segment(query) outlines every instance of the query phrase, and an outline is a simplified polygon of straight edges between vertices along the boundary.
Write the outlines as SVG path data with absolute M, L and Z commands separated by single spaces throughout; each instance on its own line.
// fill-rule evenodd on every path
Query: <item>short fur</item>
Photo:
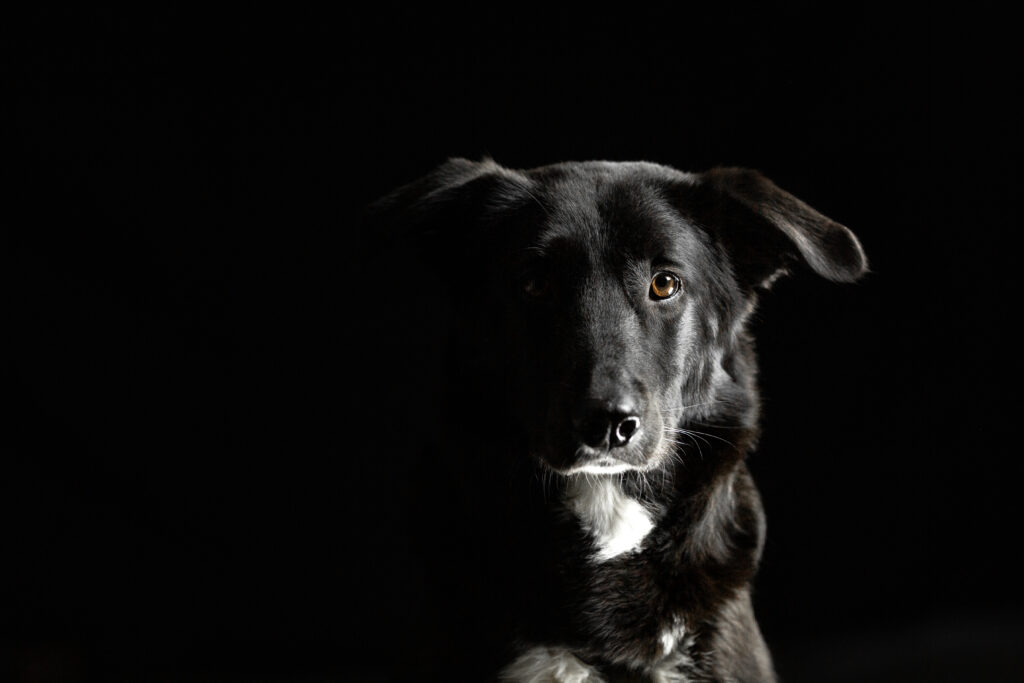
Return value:
M 443 472 L 424 511 L 448 499 L 450 541 L 435 556 L 435 588 L 453 626 L 440 617 L 427 627 L 460 644 L 426 675 L 495 677 L 513 681 L 774 681 L 771 659 L 754 618 L 749 590 L 764 543 L 765 523 L 761 502 L 744 460 L 758 442 L 759 405 L 753 344 L 745 326 L 760 293 L 789 268 L 802 264 L 833 281 L 853 281 L 866 271 L 865 255 L 851 231 L 823 216 L 752 170 L 724 168 L 693 175 L 650 163 L 570 162 L 519 172 L 494 163 L 455 159 L 379 201 L 369 212 L 370 232 L 384 244 L 411 238 L 446 283 L 457 311 L 447 404 L 457 436 L 440 438 L 428 469 Z M 640 427 L 620 446 L 586 436 L 581 425 L 594 405 L 625 405 Z M 682 291 L 666 300 L 651 296 L 651 278 L 664 270 L 678 276 Z M 425 659 L 440 654 L 444 644 L 419 649 Z

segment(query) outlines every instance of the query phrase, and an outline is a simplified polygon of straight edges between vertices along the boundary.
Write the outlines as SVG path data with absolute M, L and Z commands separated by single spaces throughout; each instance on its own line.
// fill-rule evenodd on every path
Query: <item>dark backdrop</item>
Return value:
M 874 272 L 858 285 L 838 287 L 804 274 L 778 284 L 756 318 L 766 412 L 763 444 L 750 461 L 768 509 L 769 536 L 754 603 L 785 680 L 1002 680 L 1023 670 L 1024 600 L 1019 580 L 1020 358 L 1013 326 L 1020 289 L 1018 186 L 1020 55 L 1006 18 L 984 12 L 938 18 L 871 7 L 823 15 L 808 5 L 772 10 L 586 12 L 504 6 L 463 15 L 380 5 L 376 11 L 254 17 L 152 12 L 145 15 L 53 13 L 10 20 L 3 28 L 3 127 L 4 415 L 0 521 L 0 663 L 15 680 L 192 679 L 344 680 L 402 646 L 388 639 L 388 621 L 401 616 L 402 583 L 416 584 L 385 538 L 396 526 L 386 479 L 364 465 L 387 457 L 388 443 L 416 441 L 415 433 L 378 434 L 382 414 L 413 413 L 420 395 L 390 374 L 385 392 L 374 386 L 394 356 L 415 355 L 418 337 L 375 339 L 374 312 L 397 304 L 378 283 L 389 274 L 363 271 L 357 246 L 358 213 L 367 202 L 452 156 L 488 156 L 515 168 L 573 159 L 651 160 L 694 171 L 720 164 L 752 166 L 860 235 Z

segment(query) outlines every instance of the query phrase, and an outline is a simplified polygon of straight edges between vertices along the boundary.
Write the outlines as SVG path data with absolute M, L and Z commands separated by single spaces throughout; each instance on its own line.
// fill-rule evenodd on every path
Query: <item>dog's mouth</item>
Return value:
M 561 476 L 588 475 L 616 475 L 631 471 L 646 472 L 658 468 L 666 458 L 665 449 L 666 443 L 664 438 L 660 438 L 651 443 L 640 444 L 628 449 L 611 449 L 599 450 L 583 446 L 577 447 L 571 457 L 560 463 L 555 458 L 538 455 L 538 459 L 545 468 Z
M 624 462 L 613 457 L 608 456 L 563 470 L 556 469 L 555 471 L 565 476 L 569 476 L 577 474 L 608 475 L 619 474 L 628 471 L 639 469 L 636 465 Z

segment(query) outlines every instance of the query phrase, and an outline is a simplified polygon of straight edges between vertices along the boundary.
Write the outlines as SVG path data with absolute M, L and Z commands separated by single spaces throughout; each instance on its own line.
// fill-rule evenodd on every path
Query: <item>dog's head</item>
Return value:
M 649 163 L 566 163 L 524 171 L 507 170 L 493 162 L 456 159 L 379 201 L 371 210 L 371 220 L 389 230 L 417 236 L 466 310 L 476 314 L 484 350 L 503 384 L 487 396 L 466 397 L 465 401 L 496 401 L 497 396 L 509 396 L 509 414 L 495 413 L 497 435 L 513 428 L 525 436 L 532 454 L 557 473 L 609 473 L 656 468 L 666 461 L 682 424 L 708 420 L 752 391 L 753 369 L 745 352 L 744 327 L 758 292 L 791 267 L 802 264 L 832 281 L 853 281 L 866 271 L 866 258 L 854 235 L 753 171 L 725 167 L 696 175 Z

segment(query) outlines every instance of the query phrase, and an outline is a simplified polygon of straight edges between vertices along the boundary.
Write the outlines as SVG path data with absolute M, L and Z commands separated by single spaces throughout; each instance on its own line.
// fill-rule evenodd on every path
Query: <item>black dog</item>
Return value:
M 750 169 L 723 168 L 696 175 L 649 163 L 568 163 L 521 171 L 457 158 L 375 204 L 370 215 L 378 230 L 414 236 L 452 294 L 457 329 L 449 369 L 446 427 L 425 470 L 444 472 L 421 501 L 418 514 L 431 516 L 432 546 L 442 558 L 432 587 L 454 626 L 431 620 L 429 630 L 444 634 L 421 652 L 435 655 L 451 642 L 445 666 L 450 672 L 471 661 L 498 666 L 501 679 L 515 681 L 683 680 L 774 681 L 771 659 L 753 615 L 749 591 L 765 538 L 762 505 L 743 459 L 757 443 L 759 406 L 754 355 L 745 325 L 761 290 L 799 263 L 834 281 L 854 281 L 866 271 L 866 258 L 854 235 Z M 494 648 L 482 633 L 505 639 L 506 649 Z M 470 675 L 488 675 L 485 664 Z

